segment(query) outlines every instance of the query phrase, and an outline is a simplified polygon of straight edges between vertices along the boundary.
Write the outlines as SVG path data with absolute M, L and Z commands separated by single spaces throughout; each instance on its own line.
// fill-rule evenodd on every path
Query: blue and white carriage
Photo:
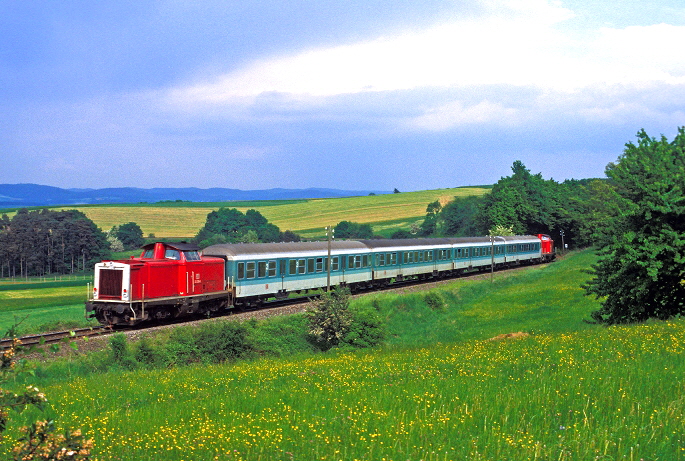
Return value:
M 226 286 L 234 304 L 255 304 L 267 298 L 285 298 L 290 293 L 316 289 L 326 287 L 329 282 L 331 286 L 345 285 L 353 289 L 387 285 L 393 281 L 411 278 L 431 278 L 477 270 L 521 264 L 542 262 L 545 258 L 542 251 L 540 236 L 525 236 L 413 239 L 348 240 L 337 241 L 251 244 L 218 244 L 203 249 L 203 255 L 223 258 L 226 262 L 225 267 Z M 328 269 L 329 253 L 330 257 L 330 276 Z

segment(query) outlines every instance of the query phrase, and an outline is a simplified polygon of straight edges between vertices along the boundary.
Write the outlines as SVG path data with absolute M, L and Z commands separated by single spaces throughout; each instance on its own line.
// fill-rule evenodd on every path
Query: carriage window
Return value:
M 255 262 L 247 262 L 246 267 L 246 278 L 251 279 L 255 278 Z
M 368 267 L 369 265 L 369 256 L 367 255 L 363 255 L 362 260 L 362 267 Z
M 391 253 L 389 254 L 390 264 L 392 265 L 396 265 L 397 263 L 397 253 Z
M 239 263 L 238 264 L 238 276 L 237 274 L 238 279 L 244 279 L 245 277 L 245 263 L 241 262 Z
M 314 273 L 315 271 L 315 259 L 311 259 L 311 258 L 307 260 L 307 272 L 310 273 Z
M 324 262 L 324 258 L 317 258 L 316 261 L 316 272 L 323 272 L 324 267 L 323 260 Z
M 268 276 L 271 277 L 275 277 L 276 275 L 276 261 L 272 261 L 274 260 L 268 262 Z
M 292 275 L 296 274 L 297 272 L 297 260 L 293 260 L 295 259 L 291 260 L 290 259 L 289 268 L 289 274 Z
M 339 257 L 337 256 L 331 258 L 331 271 L 335 271 L 339 270 Z
M 185 259 L 188 261 L 200 261 L 201 259 L 200 255 L 199 255 L 198 251 L 184 251 Z
M 304 259 L 299 259 L 297 262 L 297 270 L 298 274 L 305 274 L 306 272 L 306 260 Z
M 178 250 L 172 249 L 166 249 L 165 254 L 165 259 L 178 260 L 180 260 L 180 254 Z
M 263 261 L 260 261 L 258 264 L 258 277 L 263 278 L 261 277 L 266 277 L 267 267 L 267 262 Z

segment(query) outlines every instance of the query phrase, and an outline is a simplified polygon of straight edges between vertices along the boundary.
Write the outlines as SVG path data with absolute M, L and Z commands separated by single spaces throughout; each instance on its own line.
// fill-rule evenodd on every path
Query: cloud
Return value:
M 270 57 L 256 61 L 239 70 L 202 82 L 174 89 L 169 92 L 169 100 L 180 105 L 207 104 L 243 104 L 264 93 L 282 93 L 298 96 L 323 97 L 354 93 L 405 90 L 428 87 L 449 87 L 493 83 L 529 84 L 531 80 L 542 80 L 547 75 L 554 45 L 566 40 L 552 26 L 573 16 L 570 11 L 540 0 L 530 1 L 485 2 L 490 15 L 476 19 L 469 18 L 442 23 L 421 31 L 412 31 L 361 42 L 330 47 L 303 50 L 290 55 Z
M 454 101 L 441 106 L 429 109 L 423 114 L 417 117 L 410 119 L 407 123 L 408 127 L 422 130 L 435 131 L 442 131 L 464 125 L 493 123 L 499 125 L 512 125 L 517 124 L 521 120 L 517 118 L 518 112 L 515 108 L 507 108 L 497 103 L 492 103 L 486 100 L 477 104 L 465 107 L 461 101 Z

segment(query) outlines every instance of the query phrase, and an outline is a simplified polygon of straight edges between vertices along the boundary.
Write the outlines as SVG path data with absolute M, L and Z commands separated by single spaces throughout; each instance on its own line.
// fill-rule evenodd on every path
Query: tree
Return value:
M 248 210 L 245 214 L 236 209 L 221 208 L 209 213 L 204 226 L 193 240 L 201 246 L 205 247 L 215 243 L 260 242 L 275 242 L 280 240 L 281 233 L 278 227 L 268 222 L 266 218 L 257 211 L 253 209 Z
M 337 239 L 373 239 L 373 231 L 370 224 L 363 224 L 347 221 L 342 221 L 336 225 L 334 229 L 334 234 Z
M 142 246 L 144 242 L 142 229 L 134 222 L 129 222 L 118 227 L 114 234 L 121 242 L 124 246 L 126 250 L 136 249 Z
M 685 312 L 685 128 L 681 127 L 672 143 L 663 136 L 659 139 L 650 138 L 643 129 L 637 135 L 637 146 L 630 141 L 616 163 L 609 163 L 605 173 L 614 183 L 618 197 L 619 216 L 608 225 L 611 231 L 599 252 L 600 260 L 592 269 L 593 278 L 584 287 L 588 293 L 601 299 L 601 308 L 592 314 L 593 319 L 602 323 L 611 324 L 643 321 L 649 318 L 666 319 Z
M 426 210 L 426 216 L 424 220 L 421 225 L 420 236 L 426 237 L 434 235 L 438 233 L 440 213 L 442 209 L 442 205 L 440 203 L 438 199 L 436 201 L 429 203 Z
M 480 215 L 480 228 L 490 229 L 498 225 L 505 226 L 512 226 L 515 234 L 526 234 L 551 233 L 553 229 L 557 228 L 560 217 L 561 206 L 558 199 L 559 185 L 554 180 L 545 181 L 540 173 L 532 175 L 522 162 L 517 160 L 512 165 L 513 176 L 502 178 L 494 185 L 491 193 L 485 196 Z
M 482 197 L 474 196 L 470 196 L 461 198 L 457 197 L 451 202 L 444 206 L 440 214 L 440 219 L 442 223 L 443 235 L 461 237 L 482 235 L 486 232 L 480 226 L 479 214 L 481 206 L 484 200 Z

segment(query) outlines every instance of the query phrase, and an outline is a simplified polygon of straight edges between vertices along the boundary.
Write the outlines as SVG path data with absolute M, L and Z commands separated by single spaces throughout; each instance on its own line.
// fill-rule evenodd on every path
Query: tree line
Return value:
M 53 274 L 66 274 L 91 269 L 96 262 L 110 257 L 110 249 L 106 235 L 83 213 L 77 210 L 55 211 L 45 209 L 38 211 L 29 211 L 22 208 L 11 219 L 4 213 L 0 219 L 0 277 L 15 276 L 23 277 L 27 276 Z

